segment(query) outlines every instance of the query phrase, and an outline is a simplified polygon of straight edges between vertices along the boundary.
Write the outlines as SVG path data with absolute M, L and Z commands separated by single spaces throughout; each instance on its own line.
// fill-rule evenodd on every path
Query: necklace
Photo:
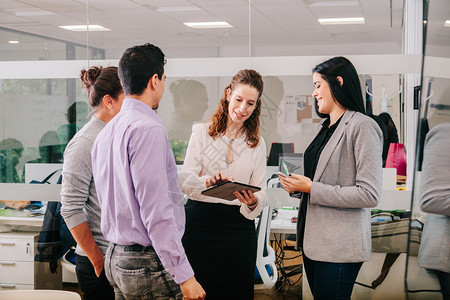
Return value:
M 232 145 L 233 139 L 230 139 L 229 146 L 228 144 L 228 149 L 226 159 L 227 164 L 231 164 L 233 160 L 232 149 Z
M 236 139 L 239 134 L 239 133 L 242 129 L 242 127 L 234 134 L 234 138 L 229 137 L 231 138 L 230 139 L 227 152 L 226 159 L 227 164 L 231 164 L 233 161 L 233 157 L 232 144 L 234 140 L 235 139 Z M 231 137 L 231 134 L 230 135 Z

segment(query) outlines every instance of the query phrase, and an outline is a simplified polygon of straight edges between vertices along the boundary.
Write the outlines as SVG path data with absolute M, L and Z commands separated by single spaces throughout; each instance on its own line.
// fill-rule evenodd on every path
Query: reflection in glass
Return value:
M 18 183 L 23 182 L 17 171 L 17 166 L 22 155 L 24 149 L 22 143 L 18 140 L 14 138 L 8 138 L 0 141 L 0 183 Z
M 65 147 L 75 134 L 77 132 L 88 122 L 88 104 L 82 101 L 78 101 L 70 105 L 67 110 L 66 117 L 68 124 L 64 124 L 60 125 L 57 129 L 57 133 L 59 140 L 63 145 L 62 151 L 64 151 Z
M 0 81 L 0 140 L 3 144 L 0 157 L 1 181 L 11 183 L 24 182 L 25 176 L 25 164 L 30 162 L 49 163 L 61 162 L 64 145 L 68 143 L 69 138 L 86 123 L 88 115 L 88 109 L 85 102 L 85 96 L 77 81 L 70 89 L 67 88 L 70 81 L 76 81 L 73 79 L 47 79 L 4 79 Z
M 264 88 L 262 96 L 260 121 L 261 123 L 261 134 L 263 137 L 266 144 L 266 149 L 268 152 L 271 148 L 271 144 L 277 142 L 281 142 L 281 136 L 278 130 L 278 119 L 282 114 L 282 110 L 280 107 L 284 98 L 284 86 L 282 81 L 278 77 L 272 76 L 264 76 L 263 79 L 264 84 Z M 277 164 L 278 162 L 278 156 L 277 158 Z
M 192 130 L 192 126 L 194 122 L 201 121 L 205 112 L 208 108 L 208 97 L 206 87 L 204 84 L 195 80 L 182 79 L 170 84 L 169 89 L 173 96 L 174 111 L 172 115 L 171 120 L 167 127 L 167 131 L 175 158 L 176 162 L 180 163 L 184 161 L 184 157 L 186 152 L 187 146 Z
M 412 208 L 413 216 L 423 221 L 424 225 L 418 254 L 411 251 L 417 243 L 410 233 L 409 251 L 406 279 L 409 299 L 450 299 L 450 181 L 449 177 L 450 161 L 450 102 L 450 76 L 449 69 L 444 66 L 450 62 L 449 55 L 450 43 L 448 37 L 448 31 L 444 25 L 450 9 L 448 1 L 442 0 L 425 1 L 424 18 L 428 17 L 428 22 L 424 24 L 425 47 L 424 72 L 422 76 L 422 96 L 419 114 L 416 159 L 416 167 Z
M 444 299 L 450 299 L 450 183 L 448 172 L 450 169 L 450 122 L 440 124 L 432 128 L 426 137 L 424 152 L 424 156 L 420 188 L 420 207 L 422 211 L 428 213 L 425 219 L 425 223 L 421 241 L 418 260 L 419 266 L 426 268 L 428 272 L 434 274 L 438 278 Z
M 86 45 L 65 41 L 71 39 L 71 36 L 65 36 L 66 40 L 56 39 L 51 37 L 24 32 L 7 28 L 0 27 L 0 37 L 3 41 L 16 40 L 17 44 L 8 43 L 6 47 L 2 48 L 2 54 L 0 57 L 0 61 L 29 61 L 58 60 L 87 59 L 87 53 L 89 53 L 90 59 L 105 59 L 105 50 L 98 48 L 89 46 L 89 51 L 87 51 Z

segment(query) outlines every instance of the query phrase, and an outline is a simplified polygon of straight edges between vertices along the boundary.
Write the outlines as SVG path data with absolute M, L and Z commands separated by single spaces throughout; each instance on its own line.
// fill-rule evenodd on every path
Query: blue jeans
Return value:
M 118 245 L 110 243 L 105 256 L 105 269 L 106 275 L 115 293 L 115 299 L 131 299 L 135 300 L 142 299 L 182 299 L 183 297 L 179 285 L 175 283 L 172 277 L 163 267 L 153 247 L 145 247 L 137 244 L 128 246 Z
M 355 281 L 363 262 L 355 263 L 338 263 L 315 261 L 310 259 L 303 255 L 303 262 L 311 291 L 315 300 L 319 300 L 324 299 L 328 300 L 337 299 L 350 299 Z

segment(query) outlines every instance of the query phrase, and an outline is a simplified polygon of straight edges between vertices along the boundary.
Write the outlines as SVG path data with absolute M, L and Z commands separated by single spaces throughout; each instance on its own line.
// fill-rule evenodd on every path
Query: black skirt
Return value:
M 256 260 L 257 244 L 254 221 L 246 219 L 240 212 L 239 206 L 203 202 L 188 200 L 185 206 L 186 216 L 186 224 L 185 231 L 182 241 L 189 261 L 195 273 L 195 277 L 204 289 L 208 300 L 225 299 L 253 299 L 254 281 Z

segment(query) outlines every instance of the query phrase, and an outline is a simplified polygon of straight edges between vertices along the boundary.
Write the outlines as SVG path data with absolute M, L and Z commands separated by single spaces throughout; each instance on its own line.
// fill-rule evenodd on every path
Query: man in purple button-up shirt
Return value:
M 149 44 L 126 49 L 119 63 L 119 76 L 126 96 L 119 114 L 108 123 L 98 136 L 92 149 L 92 168 L 98 196 L 101 207 L 101 230 L 110 245 L 105 256 L 105 272 L 118 298 L 152 298 L 203 299 L 206 293 L 195 279 L 194 274 L 183 249 L 181 241 L 184 230 L 185 218 L 182 197 L 178 184 L 176 166 L 167 136 L 160 119 L 153 110 L 157 108 L 164 90 L 164 55 L 158 47 Z

